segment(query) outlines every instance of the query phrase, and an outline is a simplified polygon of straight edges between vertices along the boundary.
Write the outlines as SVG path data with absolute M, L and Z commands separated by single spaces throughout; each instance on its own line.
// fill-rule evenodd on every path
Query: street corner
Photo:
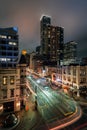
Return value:
M 12 116 L 12 115 L 10 114 L 6 116 L 5 119 L 4 118 L 0 124 L 0 130 L 12 130 L 18 126 L 20 122 L 20 117 L 19 116 L 15 116 L 15 117 L 16 118 L 12 118 L 14 117 L 14 114 L 13 117 L 9 117 Z

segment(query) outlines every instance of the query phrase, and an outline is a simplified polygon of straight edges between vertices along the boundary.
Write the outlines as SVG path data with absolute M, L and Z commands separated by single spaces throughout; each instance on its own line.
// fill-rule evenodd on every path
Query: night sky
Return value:
M 87 0 L 35 0 L 0 0 L 0 28 L 8 27 L 17 26 L 19 30 L 19 37 L 20 47 L 21 51 L 23 49 L 31 50 L 35 49 L 36 46 L 40 45 L 40 18 L 42 14 L 49 15 L 52 17 L 52 25 L 64 27 L 64 42 L 66 42 L 74 40 L 78 43 L 78 48 L 80 56 L 87 56 Z

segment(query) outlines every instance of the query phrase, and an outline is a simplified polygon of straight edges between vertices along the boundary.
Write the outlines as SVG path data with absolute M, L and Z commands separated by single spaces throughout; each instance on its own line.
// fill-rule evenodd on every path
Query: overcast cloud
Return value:
M 42 14 L 50 15 L 52 18 L 52 24 L 58 26 L 64 27 L 64 36 L 65 42 L 72 41 L 70 40 L 74 40 L 79 43 L 78 44 L 79 52 L 82 52 L 83 57 L 84 56 L 86 55 L 87 56 L 86 48 L 87 48 L 87 13 L 87 0 L 35 0 L 0 0 L 0 27 L 6 27 L 17 26 L 19 30 L 19 37 L 20 45 L 20 49 L 36 49 L 34 48 L 38 45 L 40 45 L 40 18 Z

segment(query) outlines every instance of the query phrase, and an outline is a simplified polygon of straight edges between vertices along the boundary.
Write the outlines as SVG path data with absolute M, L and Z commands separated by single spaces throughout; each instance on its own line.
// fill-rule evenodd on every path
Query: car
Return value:
M 17 124 L 18 120 L 17 116 L 16 115 L 11 113 L 12 114 L 7 115 L 4 121 L 3 126 L 4 127 L 12 127 Z

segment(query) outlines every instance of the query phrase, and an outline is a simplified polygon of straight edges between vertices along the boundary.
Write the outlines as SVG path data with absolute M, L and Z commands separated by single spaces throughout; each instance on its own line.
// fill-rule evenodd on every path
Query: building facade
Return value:
M 20 109 L 21 104 L 20 91 L 20 69 L 18 68 L 11 69 L 11 68 L 4 69 L 0 68 L 0 107 L 1 105 L 0 110 L 0 115 L 2 111 L 3 112 L 7 112 L 14 111 L 19 111 Z
M 77 57 L 77 43 L 75 41 L 71 41 L 64 44 L 64 52 L 63 65 L 68 65 L 74 63 L 72 64 L 76 63 Z
M 19 69 L 16 65 L 18 64 L 19 56 L 19 47 L 18 32 L 18 28 L 16 27 L 12 27 L 8 28 L 0 28 L 0 112 L 15 111 L 19 111 L 21 106 L 20 89 L 20 67 Z
M 87 65 L 71 65 L 67 66 L 63 66 L 60 68 L 59 69 L 58 73 L 59 71 L 62 72 L 60 77 L 57 78 L 61 80 L 61 76 L 62 78 L 62 87 L 65 88 L 70 89 L 77 93 L 77 96 L 80 96 L 80 94 L 85 95 L 86 95 L 87 91 Z M 60 75 L 59 72 L 58 75 Z
M 42 15 L 40 19 L 40 38 L 41 50 L 41 54 L 46 54 L 46 42 L 45 44 L 46 40 L 46 32 L 47 34 L 46 30 L 48 25 L 51 25 L 51 18 L 52 17 L 48 16 L 44 15 L 46 16 Z
M 8 28 L 0 28 L 0 67 L 4 68 L 9 67 L 15 67 L 18 61 L 19 52 L 19 48 L 17 47 L 19 46 L 18 43 L 19 45 L 18 41 L 19 43 L 18 36 L 18 31 L 17 27 L 12 27 Z
M 29 94 L 29 90 L 26 85 L 26 78 L 29 74 L 28 69 L 29 71 L 29 62 L 28 62 L 30 59 L 29 55 L 26 54 L 28 53 L 24 50 L 23 49 L 20 59 L 19 64 L 17 65 L 20 69 L 20 92 L 21 102 L 21 106 L 22 108 L 26 107 L 27 97 L 28 99 Z
M 68 90 L 73 92 L 74 93 L 78 96 L 85 96 L 86 98 L 87 94 L 87 65 L 70 65 L 66 66 L 61 66 L 57 68 L 55 67 L 48 67 L 48 75 L 50 75 L 52 81 L 58 84 L 58 86 L 62 86 L 63 90 L 67 92 L 68 92 Z

